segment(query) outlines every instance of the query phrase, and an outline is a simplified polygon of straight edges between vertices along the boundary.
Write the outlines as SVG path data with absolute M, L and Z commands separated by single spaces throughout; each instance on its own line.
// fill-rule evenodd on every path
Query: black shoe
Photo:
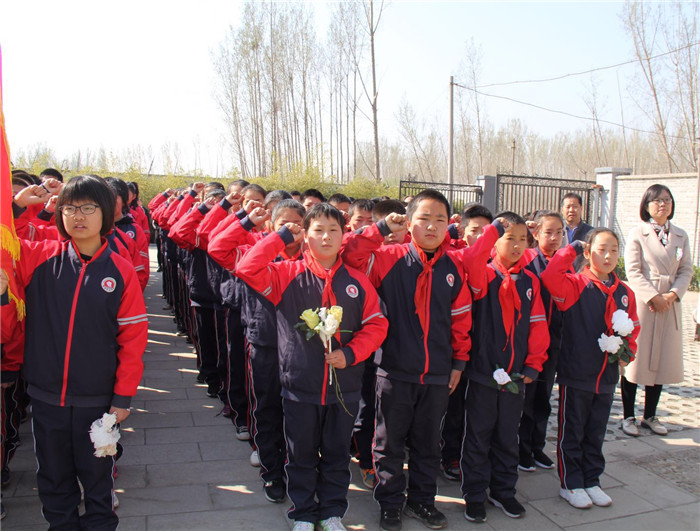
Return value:
M 464 515 L 467 520 L 471 522 L 477 523 L 481 523 L 486 522 L 487 518 L 486 515 L 485 504 L 482 502 L 467 502 L 465 511 Z
M 219 396 L 220 384 L 208 384 L 207 396 L 211 398 L 218 398 Z
M 447 479 L 451 481 L 460 481 L 461 477 L 460 465 L 459 460 L 453 459 L 455 460 L 442 460 L 442 464 L 443 476 Z
M 555 466 L 552 460 L 541 450 L 534 450 L 533 455 L 535 464 L 541 468 L 546 469 L 551 469 Z
M 1 501 L 0 504 L 0 520 L 5 518 L 7 514 L 7 512 L 4 506 L 4 503 L 3 505 Z
M 489 494 L 488 500 L 495 506 L 501 508 L 506 515 L 512 518 L 520 518 L 525 514 L 526 510 L 514 497 L 502 499 Z
M 284 481 L 281 479 L 272 480 L 272 481 L 264 483 L 264 490 L 265 496 L 267 500 L 273 503 L 280 503 L 284 501 L 286 497 L 286 487 Z
M 534 460 L 531 454 L 521 451 L 520 453 L 519 460 L 518 469 L 522 471 L 530 472 L 534 472 L 536 469 Z
M 401 510 L 397 508 L 395 509 L 385 509 L 381 511 L 380 524 L 380 529 L 386 531 L 401 531 L 402 527 L 401 514 Z
M 441 529 L 447 526 L 447 519 L 444 514 L 437 510 L 434 505 L 407 502 L 404 511 L 406 515 L 419 520 L 423 522 L 424 525 L 432 529 Z
M 202 384 L 200 383 L 205 383 L 205 376 L 201 375 L 203 374 L 198 374 L 198 375 L 196 378 L 196 382 Z
M 9 468 L 6 466 L 2 468 L 1 473 L 1 485 L 0 485 L 3 489 L 9 486 L 10 482 L 10 472 Z

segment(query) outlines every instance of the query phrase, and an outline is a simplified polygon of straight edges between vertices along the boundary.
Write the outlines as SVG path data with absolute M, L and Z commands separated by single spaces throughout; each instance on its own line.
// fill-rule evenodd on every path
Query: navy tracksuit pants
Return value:
M 375 437 L 373 452 L 375 468 L 378 481 L 374 491 L 374 496 L 382 510 L 403 507 L 406 479 L 403 469 L 406 445 L 410 451 L 408 466 L 409 475 L 407 495 L 409 503 L 434 504 L 440 463 L 440 426 L 448 404 L 449 390 L 447 385 L 435 385 L 404 382 L 377 375 L 377 403 Z
M 351 478 L 349 467 L 350 458 L 349 454 L 352 429 L 358 406 L 358 402 L 345 402 L 351 416 L 339 404 L 321 405 L 299 402 L 283 398 L 284 422 L 284 431 L 288 454 L 288 459 L 285 469 L 287 477 L 287 492 L 292 504 L 288 514 L 289 519 L 314 523 L 332 517 L 343 517 L 348 507 L 347 492 Z
M 447 462 L 460 460 L 464 423 L 464 405 L 467 381 L 467 379 L 464 375 L 460 380 L 456 389 L 449 397 L 449 401 L 442 428 L 442 459 Z
M 359 466 L 363 469 L 373 469 L 372 449 L 372 445 L 374 437 L 375 419 L 376 385 L 376 366 L 374 363 L 374 353 L 364 363 L 364 369 L 362 379 L 361 398 L 359 404 L 359 410 L 355 422 L 353 433 L 353 437 L 358 453 Z
M 599 479 L 604 470 L 605 464 L 602 448 L 613 399 L 613 393 L 594 393 L 559 384 L 559 414 L 557 456 L 559 474 L 562 487 L 566 489 L 588 488 L 601 485 Z
M 37 483 L 43 514 L 50 526 L 49 530 L 115 530 L 119 521 L 112 505 L 113 472 L 114 457 L 95 458 L 93 444 L 90 439 L 89 430 L 92 423 L 107 411 L 109 407 L 62 407 L 52 405 L 33 399 L 33 417 L 32 422 L 37 462 Z M 85 514 L 79 515 L 81 496 L 78 478 L 83 486 L 85 493 Z
M 525 396 L 522 415 L 519 430 L 519 446 L 521 454 L 530 455 L 535 451 L 542 451 L 545 445 L 548 422 L 551 411 L 550 400 L 556 373 L 556 368 L 558 360 L 558 350 L 549 349 L 548 357 L 537 379 L 533 382 L 525 386 Z
M 515 497 L 515 487 L 518 477 L 518 427 L 522 410 L 524 395 L 522 388 L 517 394 L 479 383 L 470 379 L 467 384 L 465 403 L 465 426 L 460 467 L 462 475 L 462 493 L 467 503 L 485 501 L 487 487 L 492 495 L 504 499 Z
M 244 427 L 248 425 L 248 407 L 246 373 L 247 374 L 244 329 L 241 322 L 241 310 L 228 307 L 226 315 L 227 356 L 222 358 L 219 368 L 219 373 L 224 384 L 221 391 L 220 396 L 224 404 L 228 404 L 232 411 L 231 419 L 235 426 Z
M 283 432 L 284 428 L 278 356 L 277 347 L 263 346 L 248 343 L 249 397 L 251 417 L 251 427 L 254 443 L 257 449 L 261 465 L 261 478 L 266 482 L 281 479 L 283 475 L 283 469 L 286 458 L 286 449 Z
M 211 386 L 216 387 L 220 385 L 221 379 L 218 373 L 218 366 L 221 362 L 221 358 L 225 358 L 227 354 L 225 319 L 225 313 L 210 307 L 192 306 L 196 323 L 197 337 L 197 349 L 201 359 L 199 370 L 200 375 L 204 377 L 206 383 Z

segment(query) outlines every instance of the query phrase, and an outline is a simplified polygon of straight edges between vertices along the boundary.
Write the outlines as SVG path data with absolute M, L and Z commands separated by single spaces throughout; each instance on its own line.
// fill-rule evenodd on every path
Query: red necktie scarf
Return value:
M 428 316 L 428 307 L 430 303 L 431 297 L 432 280 L 433 266 L 443 255 L 449 242 L 445 240 L 436 250 L 433 256 L 430 260 L 422 249 L 414 244 L 420 259 L 423 266 L 423 270 L 417 278 L 414 302 L 423 333 L 427 336 L 429 327 Z
M 503 349 L 505 351 L 511 340 L 515 327 L 519 323 L 521 316 L 521 301 L 515 282 L 510 275 L 521 273 L 521 263 L 517 262 L 515 265 L 508 269 L 495 257 L 492 262 L 495 268 L 503 274 L 503 280 L 499 289 L 499 300 L 502 311 L 503 324 L 507 335 L 507 339 L 506 344 Z M 516 322 L 515 320 L 515 314 L 516 310 L 518 314 Z

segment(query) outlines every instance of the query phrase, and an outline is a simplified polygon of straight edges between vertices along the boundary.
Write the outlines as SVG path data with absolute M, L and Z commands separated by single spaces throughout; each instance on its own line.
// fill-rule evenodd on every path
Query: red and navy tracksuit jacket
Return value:
M 602 351 L 598 344 L 598 340 L 603 333 L 610 334 L 605 319 L 608 295 L 602 292 L 591 279 L 582 273 L 568 273 L 578 255 L 583 254 L 583 244 L 577 241 L 557 252 L 541 276 L 543 283 L 551 294 L 554 301 L 563 314 L 564 341 L 562 342 L 559 360 L 557 381 L 561 384 L 586 391 L 597 393 L 614 393 L 619 377 L 619 363 L 608 363 L 608 353 Z M 634 325 L 634 331 L 628 337 L 631 352 L 636 353 L 636 338 L 639 333 L 639 323 L 633 290 L 620 281 L 612 295 L 616 307 L 627 312 Z M 611 280 L 617 280 L 615 274 L 611 273 Z
M 441 255 L 432 266 L 423 293 L 418 293 L 424 307 L 419 309 L 424 313 L 423 325 L 417 312 L 416 295 L 419 276 L 424 272 L 427 258 L 424 252 L 416 247 L 414 243 L 386 246 L 382 246 L 385 236 L 391 232 L 383 219 L 359 233 L 354 233 L 347 237 L 342 256 L 348 264 L 365 272 L 386 306 L 389 330 L 381 351 L 374 356 L 378 375 L 411 383 L 447 385 L 452 369 L 464 370 L 471 344 L 469 333 L 471 326 L 471 297 L 465 278 L 465 251 L 449 251 L 449 237 L 442 243 Z M 492 235 L 485 240 L 495 241 L 498 232 L 494 226 Z
M 17 263 L 16 273 L 19 282 L 26 287 L 26 335 L 24 366 L 29 396 L 52 405 L 93 407 L 112 406 L 128 408 L 144 372 L 142 358 L 147 342 L 147 317 L 143 297 L 133 266 L 110 249 L 106 241 L 89 261 L 83 260 L 71 240 L 62 241 L 22 242 L 21 258 Z
M 313 337 L 307 342 L 304 333 L 294 327 L 301 321 L 300 316 L 304 310 L 338 305 L 343 308 L 342 320 L 332 342 L 332 349 L 342 348 L 348 367 L 335 372 L 346 402 L 359 402 L 364 361 L 380 346 L 386 335 L 388 324 L 380 309 L 376 291 L 362 273 L 346 266 L 340 258 L 328 272 L 306 251 L 301 261 L 272 262 L 294 238 L 290 231 L 284 227 L 259 241 L 252 250 L 244 255 L 237 265 L 236 274 L 250 286 L 276 305 L 280 375 L 283 397 L 295 401 L 324 405 L 338 403 L 337 397 L 329 384 L 329 367 L 324 358 L 324 346 L 319 338 Z
M 540 294 L 540 282 L 536 275 L 522 266 L 519 273 L 512 274 L 520 301 L 520 311 L 514 310 L 514 321 L 511 330 L 506 330 L 503 308 L 499 298 L 499 293 L 504 277 L 491 261 L 482 276 L 473 275 L 468 278 L 474 296 L 473 311 L 472 347 L 466 373 L 470 379 L 488 386 L 492 384 L 493 372 L 499 367 L 509 373 L 514 372 L 536 379 L 547 357 L 547 349 L 549 345 L 549 335 L 546 317 Z M 523 386 L 523 382 L 519 380 L 518 385 Z

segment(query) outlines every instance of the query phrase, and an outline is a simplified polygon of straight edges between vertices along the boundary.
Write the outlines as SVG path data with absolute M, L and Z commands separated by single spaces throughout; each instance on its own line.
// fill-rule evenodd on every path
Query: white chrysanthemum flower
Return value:
M 618 310 L 613 313 L 612 318 L 612 327 L 615 332 L 620 336 L 624 337 L 632 333 L 634 329 L 634 324 L 627 313 L 623 310 Z
M 116 414 L 104 413 L 102 417 L 96 420 L 91 424 L 90 433 L 90 438 L 93 443 L 95 450 L 94 455 L 97 457 L 111 456 L 117 454 L 117 442 L 120 438 L 120 431 L 115 427 L 116 421 Z
M 493 372 L 493 377 L 496 382 L 500 385 L 505 385 L 511 381 L 511 379 L 507 372 L 504 369 L 500 368 Z
M 603 352 L 616 353 L 622 345 L 624 341 L 620 337 L 613 335 L 609 336 L 603 333 L 598 340 L 599 346 Z

